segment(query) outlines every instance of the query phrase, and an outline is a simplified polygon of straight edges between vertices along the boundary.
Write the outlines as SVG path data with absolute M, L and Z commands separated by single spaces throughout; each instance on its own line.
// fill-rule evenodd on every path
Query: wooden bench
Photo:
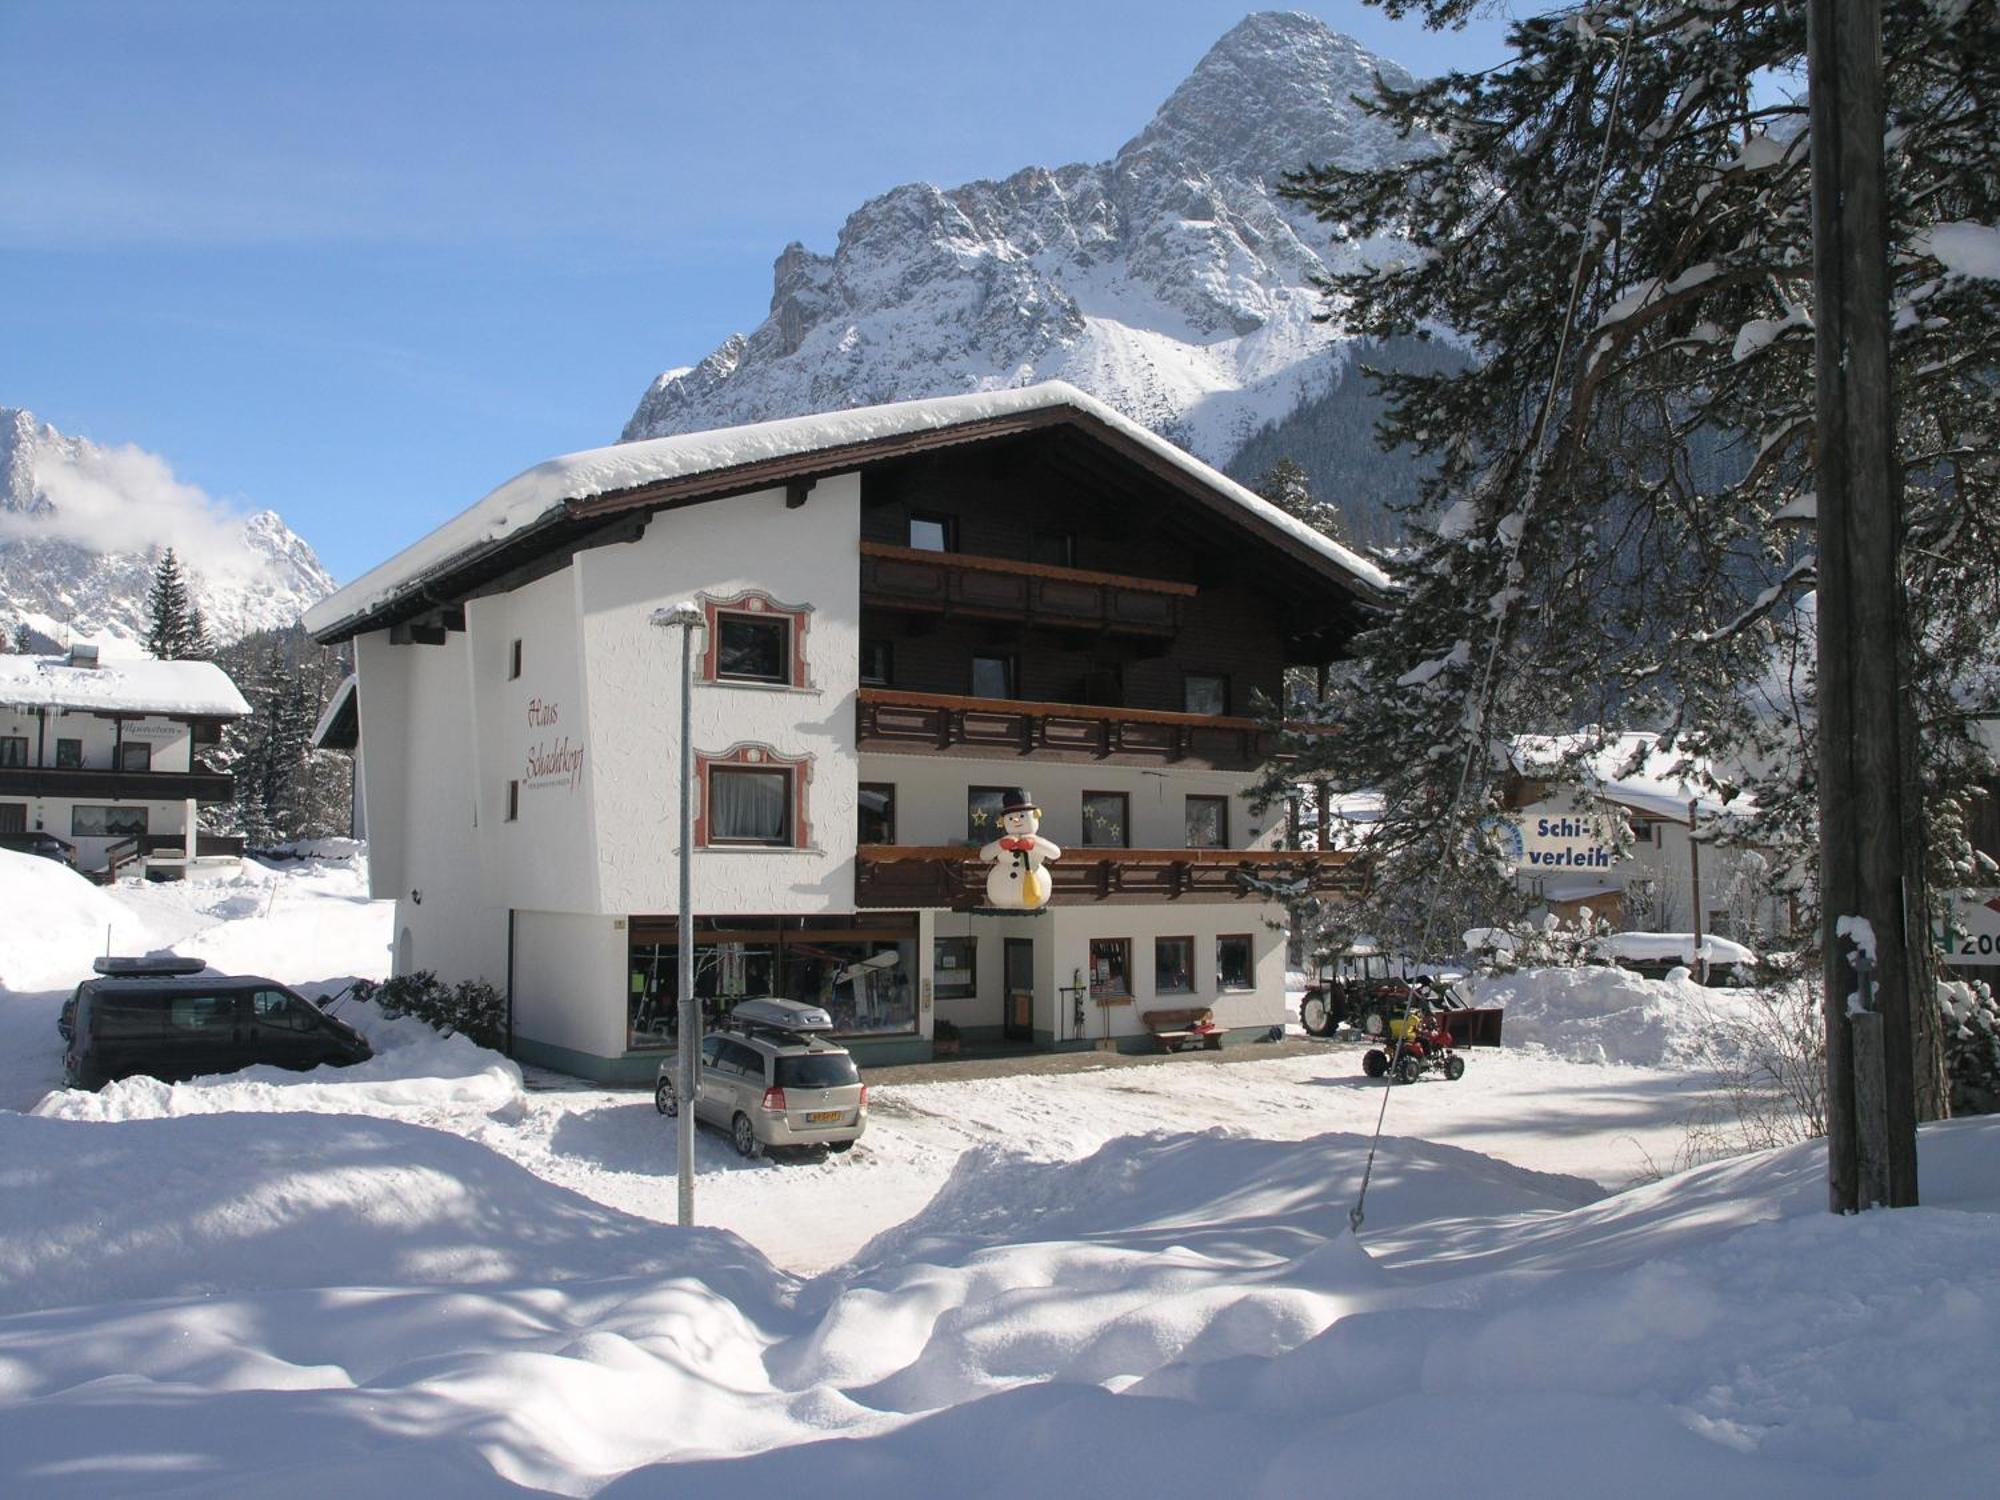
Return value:
M 1186 1048 L 1205 1047 L 1211 1050 L 1220 1050 L 1223 1032 L 1213 1021 L 1212 1009 L 1205 1007 L 1145 1011 L 1141 1019 L 1162 1051 L 1171 1052 Z

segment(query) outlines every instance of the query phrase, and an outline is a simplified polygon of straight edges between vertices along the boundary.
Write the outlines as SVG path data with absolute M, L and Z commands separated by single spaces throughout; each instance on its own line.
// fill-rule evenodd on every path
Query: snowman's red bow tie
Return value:
M 1032 838 L 1003 838 L 1000 842 L 1002 849 L 1013 852 L 1028 852 L 1033 849 L 1037 840 Z

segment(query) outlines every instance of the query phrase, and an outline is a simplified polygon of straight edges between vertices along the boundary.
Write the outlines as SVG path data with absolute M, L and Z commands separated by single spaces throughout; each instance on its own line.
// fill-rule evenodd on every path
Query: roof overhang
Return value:
M 1042 398 L 1002 412 L 982 411 L 958 421 L 936 421 L 853 440 L 815 444 L 592 493 L 569 494 L 503 536 L 475 535 L 464 545 L 398 570 L 399 561 L 427 548 L 421 542 L 377 571 L 392 576 L 371 590 L 372 573 L 314 608 L 307 625 L 323 645 L 415 620 L 465 600 L 514 571 L 591 546 L 637 537 L 648 516 L 664 510 L 778 488 L 799 487 L 825 477 L 915 455 L 1066 428 L 1080 433 L 1195 504 L 1227 520 L 1337 587 L 1361 610 L 1387 606 L 1387 580 L 1370 564 L 1293 520 L 1234 481 L 1078 391 L 1056 384 L 1013 394 Z M 934 409 L 973 398 L 942 398 L 937 402 L 901 403 L 904 407 Z M 824 420 L 836 431 L 849 413 L 832 413 Z M 482 505 L 506 494 L 505 485 Z

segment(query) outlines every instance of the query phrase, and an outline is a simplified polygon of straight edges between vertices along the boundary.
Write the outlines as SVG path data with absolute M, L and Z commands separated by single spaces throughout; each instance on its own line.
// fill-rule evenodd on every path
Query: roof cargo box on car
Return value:
M 775 999 L 754 999 L 737 1003 L 730 1011 L 731 1020 L 739 1024 L 797 1033 L 820 1033 L 833 1031 L 833 1020 L 825 1008 L 796 1001 Z
M 200 973 L 207 967 L 205 961 L 197 957 L 183 957 L 172 955 L 129 957 L 107 955 L 93 959 L 93 970 L 100 975 L 110 977 L 125 977 L 191 976 Z

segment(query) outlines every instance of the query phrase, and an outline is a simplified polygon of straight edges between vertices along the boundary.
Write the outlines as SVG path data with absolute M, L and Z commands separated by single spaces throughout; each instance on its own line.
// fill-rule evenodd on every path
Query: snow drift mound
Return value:
M 77 1304 L 322 1287 L 544 1284 L 600 1277 L 694 1276 L 761 1305 L 788 1279 L 736 1236 L 719 1230 L 674 1231 L 593 1203 L 457 1136 L 390 1121 L 278 1114 L 247 1122 L 233 1115 L 95 1125 L 0 1113 L 0 1196 L 9 1206 L 0 1223 L 0 1315 Z
M 93 959 L 107 951 L 123 954 L 146 953 L 155 943 L 148 926 L 120 901 L 56 860 L 0 849 L 0 911 L 5 913 L 7 940 L 0 944 L 0 986 L 19 993 L 70 987 L 90 974 Z
M 1648 1067 L 1685 1067 L 1730 1054 L 1754 1028 L 1754 1002 L 1746 993 L 1703 986 L 1679 973 L 1654 981 L 1615 967 L 1525 970 L 1476 982 L 1477 1004 L 1505 1006 L 1504 1037 L 1509 1046 L 1534 1046 L 1571 1061 L 1616 1063 Z

